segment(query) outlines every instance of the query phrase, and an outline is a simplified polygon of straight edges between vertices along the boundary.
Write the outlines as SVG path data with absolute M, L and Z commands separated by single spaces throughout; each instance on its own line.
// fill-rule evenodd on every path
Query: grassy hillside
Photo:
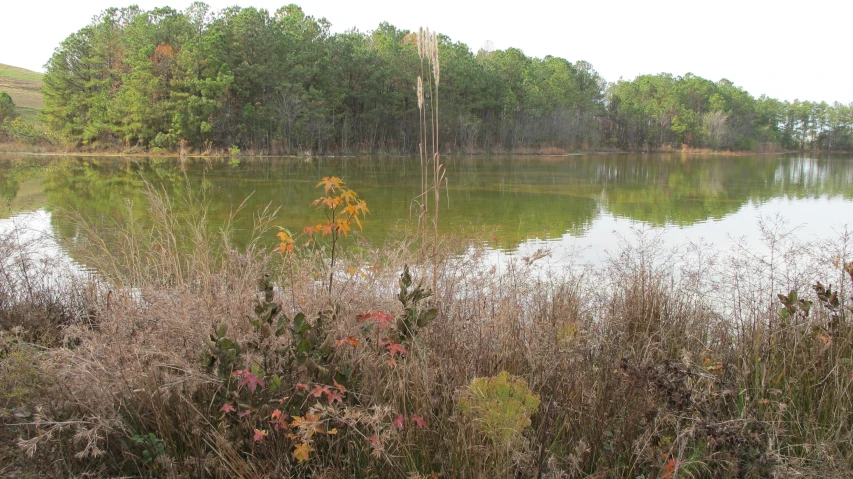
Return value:
M 40 90 L 42 83 L 42 78 L 43 74 L 21 68 L 0 63 L 0 91 L 6 91 L 12 98 L 18 108 L 19 113 L 26 119 L 33 121 L 37 121 L 38 111 L 43 108 L 43 102 Z

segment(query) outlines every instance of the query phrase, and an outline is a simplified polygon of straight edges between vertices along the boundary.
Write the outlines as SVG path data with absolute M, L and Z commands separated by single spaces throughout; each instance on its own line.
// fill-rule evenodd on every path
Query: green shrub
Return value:
M 40 397 L 46 383 L 37 366 L 37 348 L 24 342 L 17 336 L 4 331 L 0 331 L 0 408 L 8 409 L 17 408 L 29 408 L 36 399 Z
M 473 421 L 476 428 L 493 442 L 495 446 L 508 447 L 520 437 L 522 433 L 531 423 L 530 417 L 538 409 L 540 398 L 532 392 L 525 381 L 504 371 L 493 377 L 483 377 L 474 379 L 459 400 L 458 406 L 463 415 Z
M 4 91 L 0 91 L 0 124 L 2 124 L 6 119 L 13 120 L 18 116 L 15 105 L 11 97 L 8 93 Z

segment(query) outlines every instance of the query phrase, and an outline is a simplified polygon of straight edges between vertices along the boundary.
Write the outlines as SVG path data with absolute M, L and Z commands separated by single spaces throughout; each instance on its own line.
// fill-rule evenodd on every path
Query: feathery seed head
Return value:
M 439 84 L 440 72 L 439 62 L 437 56 L 437 54 L 436 57 L 434 61 L 433 62 L 433 73 L 436 86 L 437 88 Z
M 418 75 L 417 82 L 417 86 L 418 106 L 419 110 L 423 110 L 424 97 L 423 82 L 422 77 Z

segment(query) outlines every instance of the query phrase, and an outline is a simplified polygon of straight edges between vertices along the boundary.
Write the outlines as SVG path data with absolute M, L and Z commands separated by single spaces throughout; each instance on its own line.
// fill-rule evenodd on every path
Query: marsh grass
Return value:
M 804 248 L 781 220 L 767 220 L 761 250 L 742 246 L 716 258 L 702 244 L 664 252 L 653 235 L 640 231 L 604 266 L 552 271 L 546 252 L 496 265 L 490 252 L 459 238 L 441 239 L 447 261 L 417 267 L 417 241 L 394 240 L 377 247 L 364 243 L 339 258 L 333 295 L 322 284 L 327 270 L 315 250 L 286 256 L 261 247 L 273 211 L 257 214 L 255 239 L 241 249 L 229 242 L 229 226 L 210 226 L 202 199 L 173 200 L 149 186 L 153 225 L 123 221 L 110 231 L 97 230 L 79 216 L 72 250 L 77 258 L 103 272 L 100 284 L 74 284 L 87 314 L 51 322 L 57 340 L 40 345 L 35 335 L 3 344 L 2 367 L 21 376 L 18 385 L 38 389 L 40 394 L 4 396 L 31 417 L 3 420 L 42 475 L 102 477 L 632 477 L 846 477 L 853 466 L 851 407 L 853 336 L 850 320 L 849 234 Z M 505 372 L 518 378 L 540 399 L 528 427 L 520 420 L 510 442 L 493 441 L 459 403 L 473 384 L 483 384 Z M 437 309 L 436 320 L 401 340 L 394 325 L 385 328 L 357 318 L 377 310 L 399 318 L 405 311 L 396 297 L 401 273 L 410 263 L 414 285 L 437 285 L 423 304 Z M 218 334 L 241 347 L 232 369 L 252 372 L 266 383 L 251 393 L 227 368 L 222 375 L 205 358 Z M 341 402 L 311 395 L 299 385 L 332 387 L 332 376 L 350 368 Z M 794 290 L 813 302 L 808 316 L 799 310 L 783 319 L 776 293 Z M 300 349 L 294 321 L 300 311 L 313 328 L 323 318 L 314 349 Z M 838 289 L 839 307 L 820 301 L 810 287 L 817 279 Z M 255 306 L 274 303 L 282 311 L 265 326 Z M 290 415 L 285 428 L 275 428 L 272 417 L 276 410 Z M 23 317 L 49 313 L 51 301 L 42 301 Z M 55 301 L 65 292 L 47 287 L 38 293 Z M 191 212 L 179 216 L 171 201 L 184 201 Z M 398 340 L 407 353 L 393 356 L 388 347 Z M 311 446 L 305 461 L 295 455 L 300 443 Z M 16 311 L 16 302 L 3 302 L 3 315 Z M 275 331 L 275 318 L 282 318 L 282 335 Z M 259 279 L 274 285 L 259 291 Z

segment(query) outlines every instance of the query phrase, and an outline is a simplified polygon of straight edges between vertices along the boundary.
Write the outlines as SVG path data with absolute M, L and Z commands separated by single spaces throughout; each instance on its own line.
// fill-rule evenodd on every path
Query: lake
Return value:
M 803 155 L 703 156 L 675 154 L 591 154 L 553 157 L 445 157 L 448 182 L 443 192 L 440 231 L 466 234 L 492 248 L 497 257 L 532 254 L 535 249 L 548 248 L 554 262 L 579 261 L 598 263 L 619 247 L 619 238 L 629 238 L 639 230 L 658 234 L 658 241 L 670 245 L 700 241 L 714 249 L 728 249 L 736 236 L 751 242 L 758 241 L 758 220 L 782 215 L 791 227 L 801 226 L 796 235 L 806 241 L 834 236 L 853 215 L 853 155 Z M 417 159 L 395 157 L 188 159 L 183 163 L 174 158 L 82 157 L 0 156 L 0 231 L 7 231 L 13 223 L 26 223 L 29 228 L 67 239 L 75 234 L 69 215 L 75 210 L 99 225 L 110 225 L 129 206 L 143 219 L 148 213 L 145 186 L 146 181 L 178 198 L 190 191 L 209 203 L 209 216 L 214 227 L 246 201 L 236 220 L 235 240 L 238 244 L 246 240 L 253 213 L 269 205 L 280 209 L 277 224 L 296 233 L 324 218 L 310 203 L 323 192 L 314 187 L 323 176 L 339 176 L 366 201 L 371 213 L 363 221 L 363 237 L 377 245 L 390 235 L 406 233 L 416 224 L 414 200 L 420 192 L 420 165 Z M 277 244 L 274 235 L 270 235 L 270 248 Z

